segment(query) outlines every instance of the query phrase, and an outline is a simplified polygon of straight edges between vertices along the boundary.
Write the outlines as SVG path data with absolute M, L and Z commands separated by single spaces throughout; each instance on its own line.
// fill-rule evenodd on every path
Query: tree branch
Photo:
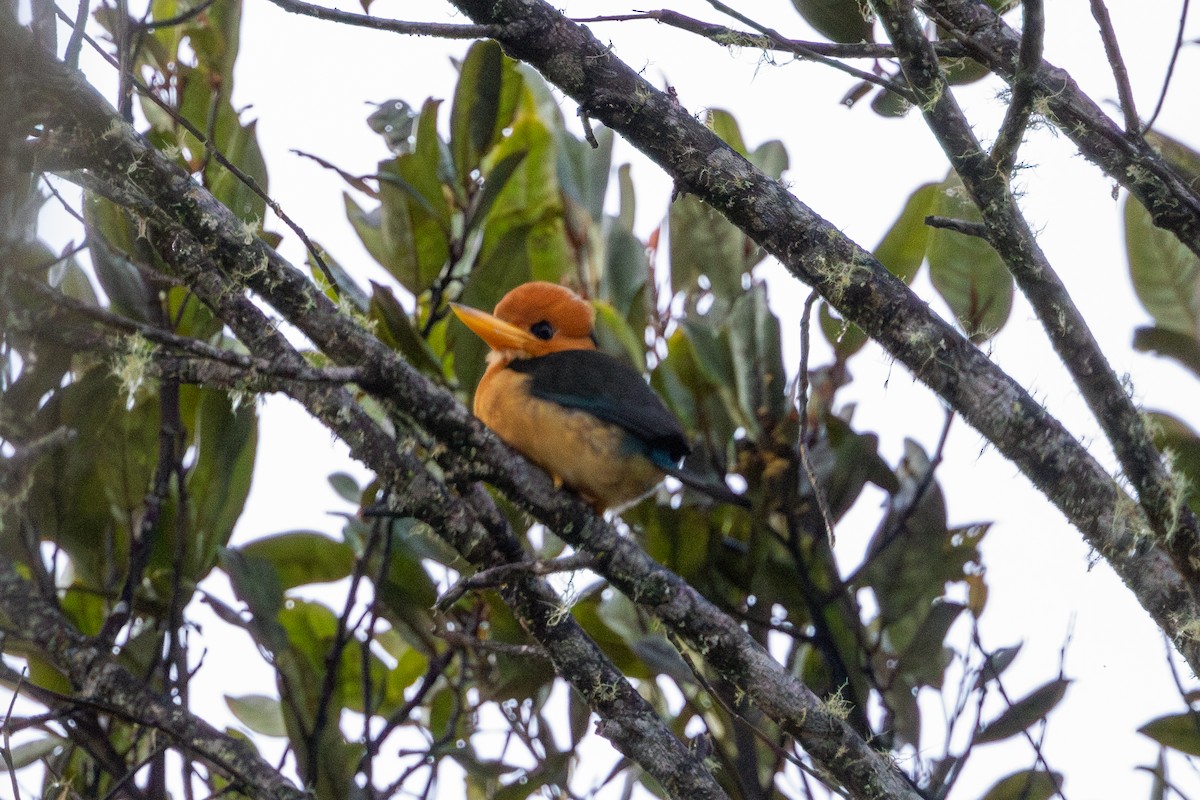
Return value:
M 207 760 L 257 797 L 267 800 L 305 800 L 307 794 L 294 786 L 257 754 L 250 745 L 218 731 L 169 700 L 150 691 L 142 681 L 111 660 L 106 651 L 82 635 L 22 577 L 11 563 L 1 563 L 0 568 L 0 608 L 6 616 L 5 628 L 12 634 L 41 648 L 55 665 L 65 673 L 76 688 L 71 700 L 100 708 L 137 723 L 158 729 L 172 738 L 178 746 Z
M 1157 225 L 1173 232 L 1193 252 L 1200 256 L 1200 190 L 1190 185 L 1139 135 L 1138 129 L 1125 133 L 1081 90 L 1067 72 L 1044 61 L 1030 78 L 1040 113 L 1066 134 L 1086 157 L 1098 165 L 1107 175 L 1129 191 L 1146 207 Z M 1011 84 L 1014 80 L 1020 59 L 1021 37 L 985 3 L 977 0 L 922 0 L 922 8 L 969 50 L 971 56 Z
M 1141 122 L 1138 116 L 1127 69 L 1121 53 L 1115 29 L 1103 0 L 1090 0 L 1092 14 L 1098 25 L 1108 61 L 1116 82 L 1120 104 L 1125 120 L 1125 133 L 1139 136 L 1142 130 Z
M 1179 607 L 1198 608 L 1176 566 L 1159 546 L 1148 544 L 1129 499 L 1074 437 L 1018 385 L 920 300 L 864 250 L 725 145 L 678 104 L 637 75 L 588 33 L 542 2 L 458 0 L 456 4 L 477 21 L 504 23 L 514 16 L 526 18 L 535 32 L 526 37 L 501 41 L 511 55 L 533 64 L 592 115 L 617 131 L 666 170 L 678 185 L 722 212 L 795 275 L 818 290 L 847 319 L 856 323 L 939 395 L 1021 469 L 1109 561 L 1145 607 L 1194 667 L 1200 667 L 1200 644 L 1180 629 Z

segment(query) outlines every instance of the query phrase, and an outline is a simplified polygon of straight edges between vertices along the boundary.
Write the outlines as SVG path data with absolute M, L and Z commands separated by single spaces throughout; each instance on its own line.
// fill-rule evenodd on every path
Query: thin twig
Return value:
M 1190 0 L 1183 0 L 1180 19 L 1175 42 L 1161 91 L 1154 110 L 1142 129 L 1142 134 L 1150 130 L 1163 108 L 1168 91 L 1183 44 L 1185 28 L 1189 12 Z
M 1126 133 L 1130 135 L 1139 135 L 1143 128 L 1137 113 L 1132 89 L 1126 65 L 1121 55 L 1117 36 L 1107 9 L 1103 0 L 1090 0 L 1092 14 L 1098 25 L 1108 60 L 1116 82 L 1121 109 L 1124 116 Z
M 905 86 L 872 73 L 857 69 L 820 53 L 795 40 L 789 40 L 774 29 L 762 25 L 718 0 L 708 0 L 709 4 L 715 9 L 755 29 L 777 47 L 799 56 L 847 73 L 864 81 L 884 88 L 915 104 L 917 100 L 913 92 Z
M 415 22 L 387 19 L 333 9 L 297 0 L 269 0 L 274 4 L 286 11 L 327 21 L 408 35 L 427 36 L 448 39 L 473 39 L 496 38 L 511 28 L 506 25 L 470 25 L 439 23 Z
M 927 215 L 924 220 L 925 225 L 936 228 L 949 230 L 966 235 L 987 240 L 987 230 L 984 223 L 936 215 Z
M 336 293 L 340 293 L 337 282 L 318 248 L 312 242 L 303 229 L 284 212 L 281 206 L 262 189 L 254 178 L 248 175 L 227 159 L 223 153 L 198 129 L 136 77 L 129 74 L 130 81 L 135 88 L 166 113 L 178 124 L 198 140 L 212 157 L 257 196 L 265 202 L 281 221 L 299 237 L 325 278 Z M 84 37 L 90 46 L 120 72 L 121 64 L 109 54 L 91 37 L 85 33 Z M 58 15 L 66 20 L 65 13 L 58 9 Z
M 701 21 L 674 11 L 664 9 L 627 14 L 605 15 L 581 18 L 572 18 L 572 22 L 580 24 L 650 20 L 698 35 L 717 44 L 728 47 L 743 47 L 784 52 L 806 56 L 810 53 L 836 58 L 854 58 L 873 59 L 892 58 L 895 54 L 894 48 L 888 43 L 833 43 L 782 38 L 776 39 L 762 34 L 739 30 L 722 25 Z M 960 57 L 965 55 L 965 48 L 954 42 L 944 42 L 942 54 L 948 57 Z
M 592 568 L 595 564 L 594 558 L 585 553 L 579 553 L 551 561 L 533 560 L 503 564 L 483 570 L 462 578 L 452 586 L 440 597 L 435 605 L 436 610 L 445 612 L 469 591 L 484 588 L 493 588 L 500 584 L 508 581 L 514 574 L 521 573 L 543 576 L 560 572 Z
M 1022 3 L 1023 15 L 1023 26 L 1018 66 L 1012 82 L 1012 87 L 1006 114 L 990 153 L 991 159 L 1003 174 L 1011 175 L 1015 165 L 1018 152 L 1031 116 L 1034 98 L 1034 76 L 1041 63 L 1044 44 L 1045 22 L 1043 0 L 1026 0 Z
M 801 341 L 801 357 L 797 389 L 800 421 L 800 433 L 798 447 L 800 459 L 826 530 L 828 540 L 831 547 L 835 545 L 835 525 L 824 492 L 819 484 L 816 473 L 811 461 L 807 440 L 808 436 L 808 385 L 809 381 L 808 366 L 810 343 L 810 326 L 812 309 L 820 294 L 814 289 L 806 299 L 800 323 Z

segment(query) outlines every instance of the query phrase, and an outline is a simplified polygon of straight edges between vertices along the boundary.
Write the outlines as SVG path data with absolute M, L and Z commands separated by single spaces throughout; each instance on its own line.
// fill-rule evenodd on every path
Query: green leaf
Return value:
M 287 732 L 279 700 L 265 695 L 250 694 L 241 696 L 225 695 L 225 701 L 232 714 L 251 730 L 262 735 L 276 737 L 285 737 Z
M 337 472 L 329 475 L 328 480 L 330 485 L 338 495 L 348 502 L 357 506 L 362 502 L 362 490 L 353 476 L 343 472 Z
M 941 228 L 929 231 L 927 255 L 932 283 L 951 308 L 963 329 L 975 343 L 986 341 L 1002 328 L 1010 314 L 1014 288 L 1012 275 L 998 254 L 984 239 Z M 951 174 L 943 184 L 933 204 L 932 214 L 972 222 L 980 222 L 981 216 L 969 198 L 957 175 Z
M 477 259 L 461 301 L 481 308 L 491 308 L 509 288 L 530 280 L 559 281 L 574 262 L 573 251 L 566 237 L 562 196 L 557 177 L 556 156 L 553 136 L 544 122 L 524 108 L 513 123 L 511 133 L 492 149 L 484 168 L 485 175 L 512 154 L 523 151 L 527 153 L 513 171 L 496 198 L 483 225 L 483 239 Z
M 314 241 L 314 247 L 320 254 L 323 262 L 336 284 L 336 289 L 328 283 L 328 279 L 310 251 L 306 252 L 306 262 L 314 281 L 331 301 L 336 303 L 340 300 L 347 301 L 357 311 L 364 314 L 368 311 L 369 299 L 364 291 L 342 265 Z
M 925 223 L 925 218 L 931 214 L 935 201 L 941 192 L 939 184 L 925 183 L 912 192 L 900 214 L 874 251 L 874 255 L 887 269 L 906 283 L 911 283 L 924 259 L 931 229 Z
M 0 759 L 0 773 L 9 772 L 8 760 L 11 760 L 13 770 L 18 770 L 54 755 L 70 744 L 69 740 L 53 735 L 45 735 L 38 738 L 18 744 L 8 750 L 7 759 Z
M 393 154 L 400 155 L 412 151 L 415 123 L 420 115 L 406 101 L 399 99 L 391 99 L 379 104 L 378 109 L 368 116 L 367 123 L 371 130 L 382 136 L 387 147 Z
M 1056 678 L 1035 690 L 1025 697 L 1015 702 L 995 719 L 983 727 L 974 737 L 974 744 L 982 744 L 1000 741 L 1019 734 L 1048 715 L 1063 698 L 1070 681 L 1063 678 Z
M 749 431 L 752 438 L 759 439 L 765 430 L 770 430 L 783 416 L 787 407 L 786 374 L 783 366 L 779 323 L 768 306 L 765 284 L 758 283 L 734 301 L 727 321 L 729 345 L 739 403 L 745 418 L 752 422 Z
M 369 312 L 370 318 L 380 323 L 376 330 L 377 336 L 387 345 L 401 354 L 412 364 L 424 373 L 440 380 L 442 376 L 442 365 L 426 341 L 420 336 L 408 314 L 396 299 L 391 289 L 371 281 L 372 293 Z
M 1163 746 L 1193 756 L 1200 756 L 1200 727 L 1196 712 L 1184 712 L 1176 714 L 1165 715 L 1152 720 L 1139 728 L 1138 732 L 1150 737 Z
M 842 360 L 846 360 L 861 349 L 869 341 L 869 337 L 855 324 L 838 316 L 826 302 L 822 301 L 818 308 L 818 317 L 822 333 L 833 348 L 838 357 Z
M 1160 328 L 1176 332 L 1195 339 L 1200 338 L 1200 258 L 1193 253 L 1171 232 L 1157 227 L 1146 209 L 1133 196 L 1126 199 L 1124 212 L 1126 247 L 1132 281 L 1139 300 Z
M 194 514 L 188 535 L 188 547 L 193 556 L 191 564 L 185 566 L 186 577 L 197 581 L 211 569 L 219 548 L 226 544 L 243 509 L 250 489 L 257 447 L 258 431 L 256 407 L 252 401 L 236 403 L 222 390 L 199 388 L 193 433 L 197 461 L 188 475 L 187 484 Z
M 482 221 L 486 220 L 496 200 L 512 175 L 528 155 L 527 150 L 517 150 L 507 154 L 488 169 L 481 189 L 477 196 L 466 225 L 467 231 L 473 231 L 480 227 Z
M 1139 327 L 1134 331 L 1133 348 L 1140 352 L 1152 352 L 1160 356 L 1175 359 L 1200 378 L 1200 341 L 1190 335 L 1159 327 Z
M 779 140 L 769 140 L 748 154 L 748 159 L 763 172 L 773 178 L 778 180 L 791 164 L 785 145 Z
M 348 577 L 353 570 L 355 555 L 350 546 L 314 531 L 293 531 L 260 538 L 239 548 L 246 558 L 265 560 L 274 567 L 282 589 L 286 590 L 307 584 L 331 582 Z
M 744 157 L 749 153 L 736 119 L 729 112 L 719 109 L 709 109 L 706 113 L 706 125 L 734 150 Z
M 729 301 L 742 291 L 742 276 L 745 266 L 746 236 L 715 210 L 693 195 L 685 195 L 672 202 L 668 225 L 672 291 L 676 293 L 694 291 L 701 276 L 706 278 L 713 292 Z
M 113 310 L 122 315 L 144 322 L 150 321 L 152 298 L 140 272 L 127 256 L 135 250 L 136 232 L 127 212 L 107 199 L 91 193 L 86 193 L 84 211 L 89 248 L 97 278 L 109 299 Z
M 835 42 L 850 43 L 869 42 L 873 40 L 872 23 L 864 17 L 863 6 L 856 0 L 792 0 L 792 4 L 809 25 L 822 35 Z
M 1048 800 L 1057 794 L 1063 784 L 1063 776 L 1056 772 L 1049 773 L 1038 770 L 1027 770 L 1014 773 L 1002 779 L 992 786 L 981 800 Z
M 248 558 L 239 551 L 231 548 L 222 548 L 219 553 L 219 564 L 228 576 L 235 593 L 247 606 L 253 616 L 249 629 L 257 642 L 271 652 L 278 653 L 287 648 L 287 635 L 279 621 L 279 614 L 284 606 L 284 594 L 278 573 L 270 563 L 262 559 Z
M 610 220 L 606 241 L 606 260 L 600 278 L 600 293 L 630 325 L 633 330 L 640 332 L 644 330 L 647 319 L 646 297 L 644 291 L 649 279 L 649 263 L 644 244 L 620 224 Z
M 645 348 L 643 343 L 611 305 L 601 301 L 593 301 L 592 305 L 595 310 L 595 320 L 592 333 L 596 339 L 600 349 L 620 359 L 640 373 L 645 370 Z
M 905 116 L 912 108 L 912 103 L 905 97 L 886 88 L 880 88 L 874 93 L 869 107 L 878 115 L 885 118 L 897 118 Z
M 521 89 L 521 80 L 511 59 L 506 58 L 496 41 L 486 40 L 473 44 L 462 63 L 451 114 L 450 127 L 450 147 L 457 173 L 464 182 L 473 180 L 472 173 L 479 169 L 482 158 L 499 139 L 503 130 L 511 123 Z
M 940 690 L 945 670 L 951 661 L 953 652 L 943 644 L 950 628 L 966 607 L 962 604 L 951 602 L 935 602 L 909 642 L 897 666 L 897 672 L 904 675 L 914 687 L 929 686 Z
M 981 669 L 975 684 L 975 689 L 980 689 L 986 684 L 999 678 L 1011 664 L 1021 649 L 1022 644 L 1000 648 L 988 655 Z
M 1172 415 L 1160 412 L 1148 412 L 1149 427 L 1156 448 L 1168 458 L 1170 466 L 1178 483 L 1186 486 L 1186 500 L 1195 512 L 1200 513 L 1200 435 L 1186 423 Z

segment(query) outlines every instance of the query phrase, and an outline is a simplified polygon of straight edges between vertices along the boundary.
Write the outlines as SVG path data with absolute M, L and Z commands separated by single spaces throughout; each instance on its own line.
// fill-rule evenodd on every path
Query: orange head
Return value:
M 455 313 L 464 324 L 483 339 L 504 362 L 517 358 L 536 357 L 559 351 L 579 349 L 596 349 L 592 334 L 594 310 L 588 302 L 566 287 L 543 281 L 521 284 L 507 293 L 496 306 L 492 315 L 460 304 L 451 304 Z

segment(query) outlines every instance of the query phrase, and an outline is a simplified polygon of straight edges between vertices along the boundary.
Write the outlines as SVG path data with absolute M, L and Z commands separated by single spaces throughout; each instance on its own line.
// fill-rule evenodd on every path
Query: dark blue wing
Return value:
M 570 408 L 584 410 L 602 420 L 619 426 L 630 434 L 633 445 L 655 464 L 665 469 L 674 469 L 690 449 L 680 424 L 640 374 L 624 363 L 600 351 L 568 350 L 528 359 L 517 359 L 510 363 L 510 369 L 531 376 L 530 391 L 532 396 Z

